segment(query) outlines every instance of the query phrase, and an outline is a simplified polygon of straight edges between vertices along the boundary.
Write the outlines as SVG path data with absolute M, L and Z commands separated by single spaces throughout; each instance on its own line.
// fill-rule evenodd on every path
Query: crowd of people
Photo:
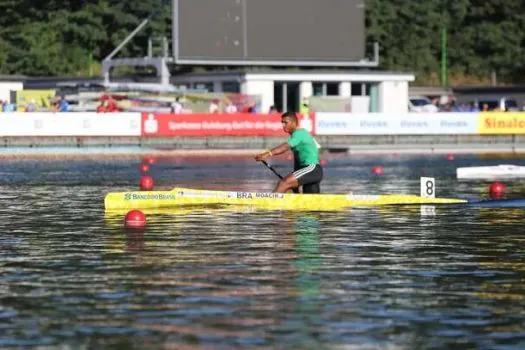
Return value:
M 70 112 L 70 105 L 65 96 L 60 96 L 60 97 L 52 99 L 49 102 L 50 108 L 43 107 L 37 103 L 35 99 L 32 99 L 23 106 L 17 106 L 17 104 L 9 102 L 5 100 L 0 100 L 0 112 L 8 113 L 11 112 Z
M 247 104 L 240 104 L 238 105 L 231 101 L 222 102 L 218 99 L 214 99 L 209 102 L 207 110 L 208 113 L 225 113 L 229 114 L 236 113 L 257 113 L 257 108 L 255 103 Z M 170 109 L 171 113 L 176 114 L 192 113 L 192 109 L 185 106 L 183 99 L 176 97 L 174 101 L 170 105 Z
M 446 112 L 469 112 L 512 111 L 525 111 L 525 102 L 520 108 L 514 99 L 504 99 L 506 98 L 478 100 L 467 103 L 459 103 L 455 96 L 446 96 L 430 98 L 424 96 L 410 97 L 409 112 L 425 113 Z M 126 101 L 120 101 L 127 96 L 118 97 L 110 93 L 105 93 L 92 102 L 92 109 L 99 113 L 109 113 L 133 110 L 126 107 L 146 107 L 154 111 L 157 107 L 159 112 L 170 112 L 174 114 L 182 114 L 195 113 L 193 102 L 189 102 L 183 97 L 176 97 L 170 102 L 161 102 L 151 98 L 152 102 L 141 102 L 132 98 Z M 22 106 L 15 103 L 0 100 L 0 112 L 69 112 L 80 109 L 75 104 L 72 108 L 65 95 L 60 95 L 45 101 L 45 108 L 33 98 Z M 202 106 L 196 109 L 201 113 L 205 112 L 212 113 L 267 113 L 271 114 L 280 112 L 275 106 L 271 106 L 268 111 L 261 111 L 253 100 L 244 100 L 236 101 L 215 98 L 208 101 L 208 107 Z M 308 102 L 303 100 L 300 105 L 300 113 L 308 113 L 309 109 Z
M 411 97 L 410 99 L 409 112 L 416 112 L 430 113 L 441 112 L 488 112 L 511 111 L 525 111 L 525 102 L 520 108 L 515 100 L 511 98 L 482 98 L 466 103 L 460 103 L 454 95 L 448 96 L 436 97 L 431 99 L 424 96 Z

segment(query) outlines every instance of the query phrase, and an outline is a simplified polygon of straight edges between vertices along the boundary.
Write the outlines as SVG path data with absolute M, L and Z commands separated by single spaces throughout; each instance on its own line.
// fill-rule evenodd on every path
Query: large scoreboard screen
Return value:
M 310 64 L 337 65 L 360 61 L 365 58 L 365 13 L 364 0 L 173 0 L 173 53 L 176 62 L 180 64 L 229 64 L 252 65 L 277 65 L 281 64 L 306 65 Z

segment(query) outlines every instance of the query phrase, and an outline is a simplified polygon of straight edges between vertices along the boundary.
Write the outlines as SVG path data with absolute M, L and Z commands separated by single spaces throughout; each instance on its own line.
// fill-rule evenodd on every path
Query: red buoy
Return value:
M 324 160 L 320 160 L 320 164 L 323 166 L 325 166 L 327 163 L 327 161 L 323 159 Z
M 452 160 L 454 160 L 454 155 L 452 154 L 448 154 L 447 157 L 447 159 L 451 161 Z
M 490 185 L 489 190 L 489 191 L 492 197 L 500 197 L 504 194 L 505 190 L 505 186 L 502 183 L 498 182 L 494 182 Z
M 142 176 L 140 180 L 140 186 L 141 190 L 149 191 L 153 189 L 154 181 L 153 183 L 153 178 L 150 176 Z
M 144 213 L 142 211 L 138 210 L 131 210 L 126 214 L 124 222 L 125 223 L 125 227 L 130 228 L 143 228 L 146 224 L 146 217 Z
M 372 173 L 376 175 L 379 175 L 384 173 L 384 168 L 380 166 L 374 166 L 372 169 Z
M 141 163 L 140 168 L 141 173 L 145 173 L 149 172 L 149 165 L 145 163 Z
M 156 164 L 155 163 L 156 161 L 154 157 L 152 156 L 147 156 L 145 162 L 150 165 Z

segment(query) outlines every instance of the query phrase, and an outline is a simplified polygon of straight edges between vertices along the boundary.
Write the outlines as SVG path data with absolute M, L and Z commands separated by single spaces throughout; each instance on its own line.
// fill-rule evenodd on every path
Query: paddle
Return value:
M 264 160 L 261 160 L 262 163 L 276 175 L 281 179 L 283 179 L 283 176 L 281 175 L 271 166 Z M 299 192 L 298 188 L 293 188 L 293 192 L 295 193 L 299 193 Z
M 268 168 L 276 175 L 281 179 L 283 179 L 283 176 L 281 175 L 271 166 L 264 160 L 261 160 L 262 163 Z

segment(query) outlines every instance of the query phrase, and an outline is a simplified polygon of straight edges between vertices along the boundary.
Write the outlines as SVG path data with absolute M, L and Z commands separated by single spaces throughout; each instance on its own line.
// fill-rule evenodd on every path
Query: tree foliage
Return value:
M 85 73 L 91 54 L 95 60 L 101 61 L 105 57 L 150 14 L 154 14 L 152 23 L 143 30 L 119 53 L 123 56 L 142 56 L 146 54 L 147 41 L 150 36 L 158 36 L 169 35 L 171 11 L 168 3 L 158 0 L 124 0 L 120 1 L 104 0 L 48 0 L 44 1 L 24 0 L 1 0 L 0 5 L 0 74 L 53 75 L 73 75 Z
M 455 73 L 467 76 L 489 76 L 493 70 L 503 80 L 511 82 L 523 82 L 525 55 L 525 0 L 428 0 L 424 1 L 402 0 L 367 0 L 367 33 L 369 41 L 378 41 L 381 46 L 381 68 L 413 71 L 420 74 L 439 74 L 441 47 L 440 30 L 445 27 L 448 33 L 447 60 L 450 73 Z
M 525 0 L 366 0 L 367 13 L 366 18 L 367 42 L 380 42 L 380 69 L 411 71 L 421 75 L 439 75 L 441 50 L 440 33 L 443 27 L 448 31 L 448 65 L 450 73 L 468 76 L 488 76 L 494 70 L 501 79 L 514 82 L 522 81 L 525 68 Z M 66 75 L 85 74 L 90 54 L 99 62 L 107 55 L 143 20 L 155 12 L 152 22 L 121 50 L 120 56 L 145 56 L 148 36 L 170 36 L 171 16 L 170 1 L 160 0 L 47 0 L 43 1 L 27 0 L 1 0 L 0 5 L 0 74 L 53 75 Z

